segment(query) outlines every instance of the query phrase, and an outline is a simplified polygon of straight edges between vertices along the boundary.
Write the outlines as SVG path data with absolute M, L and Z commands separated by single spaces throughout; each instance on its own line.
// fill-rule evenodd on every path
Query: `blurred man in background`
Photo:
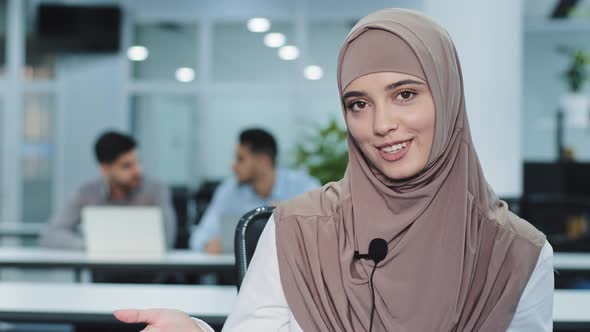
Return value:
M 158 182 L 144 177 L 136 149 L 137 145 L 133 138 L 127 135 L 115 132 L 107 132 L 100 136 L 95 145 L 95 153 L 99 166 L 101 177 L 82 185 L 62 210 L 53 216 L 41 237 L 41 245 L 56 248 L 81 250 L 85 248 L 85 241 L 80 231 L 81 217 L 81 211 L 86 206 L 155 206 L 161 208 L 162 212 L 166 243 L 169 249 L 173 246 L 176 234 L 176 222 L 169 192 L 165 186 Z M 118 232 L 114 228 L 112 232 Z
M 258 207 L 271 205 L 276 206 L 279 202 L 284 201 L 320 186 L 317 180 L 303 172 L 276 168 L 277 144 L 273 136 L 265 130 L 259 129 L 249 129 L 242 132 L 239 137 L 239 142 L 236 147 L 235 158 L 232 169 L 235 175 L 223 181 L 214 193 L 212 200 L 198 226 L 193 233 L 190 240 L 190 248 L 212 254 L 218 254 L 224 251 L 224 244 L 220 235 L 220 223 L 225 221 L 223 215 L 241 216 L 249 211 Z

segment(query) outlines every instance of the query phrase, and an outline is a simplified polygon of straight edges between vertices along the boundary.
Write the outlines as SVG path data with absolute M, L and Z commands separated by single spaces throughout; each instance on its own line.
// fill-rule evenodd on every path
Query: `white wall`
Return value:
M 75 188 L 82 182 L 99 175 L 93 151 L 94 141 L 103 131 L 109 129 L 127 130 L 128 124 L 127 111 L 124 107 L 125 90 L 122 73 L 124 69 L 123 58 L 116 55 L 78 56 L 62 57 L 57 65 L 56 72 L 58 79 L 58 107 L 61 114 L 60 121 L 57 126 L 58 134 L 58 165 L 56 165 L 58 173 L 58 197 L 54 198 L 58 207 L 63 203 L 64 199 L 70 196 Z
M 524 138 L 524 160 L 554 161 L 558 158 L 556 142 L 556 116 L 560 96 L 567 91 L 567 86 L 561 75 L 569 64 L 569 58 L 557 52 L 557 48 L 562 45 L 578 48 L 588 51 L 590 47 L 589 29 L 582 31 L 565 30 L 552 32 L 534 29 L 525 34 L 524 73 L 524 118 L 523 129 L 526 134 Z M 572 128 L 565 128 L 564 144 L 573 148 L 577 161 L 590 161 L 590 129 Z M 586 84 L 584 91 L 586 95 L 590 95 L 590 84 Z
M 158 178 L 168 184 L 181 186 L 194 185 L 194 175 L 191 171 L 192 161 L 191 157 L 194 153 L 193 135 L 195 126 L 194 116 L 196 112 L 195 107 L 195 100 L 193 96 L 170 96 L 162 95 L 158 96 L 148 95 L 134 97 L 133 102 L 136 129 L 134 133 L 139 143 L 139 151 L 145 173 L 150 176 Z
M 522 134 L 521 117 L 522 99 L 521 95 L 522 51 L 522 15 L 521 0 L 478 1 L 460 0 L 425 0 L 424 11 L 448 30 L 457 47 L 463 71 L 466 99 L 466 105 L 474 141 L 486 178 L 499 196 L 520 196 L 522 189 L 522 150 L 521 146 Z

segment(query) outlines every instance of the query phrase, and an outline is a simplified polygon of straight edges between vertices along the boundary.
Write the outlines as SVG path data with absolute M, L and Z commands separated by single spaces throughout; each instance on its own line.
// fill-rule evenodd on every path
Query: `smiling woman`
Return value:
M 431 152 L 435 125 L 435 112 L 433 100 L 427 84 L 421 79 L 415 76 L 391 72 L 384 72 L 370 74 L 360 77 L 349 84 L 343 96 L 346 113 L 345 115 L 349 130 L 356 142 L 370 162 L 388 177 L 399 181 L 415 175 L 425 168 L 427 162 Z
M 351 42 L 341 59 L 341 82 L 343 108 L 350 133 L 370 163 L 389 178 L 399 180 L 409 178 L 424 170 L 431 154 L 435 127 L 435 105 L 423 70 L 411 47 L 399 37 L 384 30 L 374 29 Z

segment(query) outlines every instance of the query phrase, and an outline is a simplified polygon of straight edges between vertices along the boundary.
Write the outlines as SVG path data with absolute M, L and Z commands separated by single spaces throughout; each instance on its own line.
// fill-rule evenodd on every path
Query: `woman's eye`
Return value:
M 397 98 L 402 100 L 403 101 L 407 101 L 413 99 L 416 95 L 416 93 L 412 91 L 406 90 L 405 91 L 401 91 L 397 96 Z
M 349 109 L 353 111 L 360 111 L 366 108 L 367 107 L 367 103 L 363 101 L 358 101 L 354 102 L 349 105 Z

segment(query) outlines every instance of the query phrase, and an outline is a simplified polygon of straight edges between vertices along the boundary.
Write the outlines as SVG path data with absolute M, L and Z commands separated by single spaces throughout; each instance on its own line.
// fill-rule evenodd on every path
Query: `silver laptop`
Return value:
M 222 243 L 223 249 L 223 253 L 228 254 L 234 254 L 234 243 L 235 231 L 238 223 L 243 214 L 237 214 L 227 213 L 221 215 L 220 220 L 220 235 Z
M 166 249 L 162 213 L 160 207 L 124 207 L 102 206 L 89 206 L 82 209 L 82 228 L 85 238 L 87 254 L 90 258 L 108 260 L 145 260 L 149 261 L 164 259 Z

